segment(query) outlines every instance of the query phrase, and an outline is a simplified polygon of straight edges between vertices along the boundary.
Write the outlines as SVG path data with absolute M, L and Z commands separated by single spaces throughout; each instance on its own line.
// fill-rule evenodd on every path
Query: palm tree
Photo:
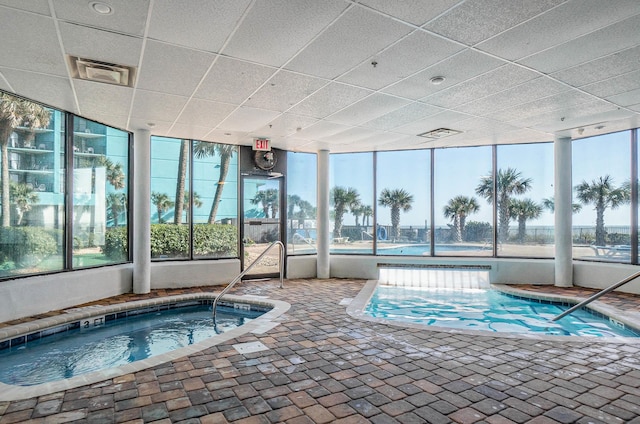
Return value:
M 352 188 L 345 188 L 337 186 L 330 191 L 330 203 L 334 210 L 334 226 L 333 235 L 337 238 L 342 237 L 341 233 L 342 229 L 344 214 L 348 208 L 352 205 L 360 202 L 360 196 L 356 189 Z
M 542 207 L 549 210 L 552 214 L 553 213 L 555 212 L 555 202 L 553 197 L 549 197 L 551 198 L 546 198 L 542 199 Z M 572 203 L 572 213 L 579 213 L 583 206 L 577 203 Z
M 23 183 L 10 183 L 10 196 L 11 200 L 16 206 L 18 218 L 16 224 L 18 226 L 22 225 L 22 221 L 25 213 L 31 210 L 33 205 L 39 202 L 39 196 L 31 187 Z
M 381 206 L 391 207 L 392 236 L 394 241 L 399 237 L 400 211 L 408 212 L 412 208 L 412 204 L 414 200 L 412 195 L 404 189 L 395 189 L 391 190 L 386 188 L 381 191 L 378 203 Z
M 40 105 L 30 101 L 18 98 L 6 93 L 0 93 L 0 138 L 1 174 L 0 178 L 2 182 L 1 198 L 2 218 L 2 227 L 10 227 L 10 190 L 9 163 L 8 145 L 10 136 L 17 127 L 24 126 L 31 129 L 44 128 L 49 125 L 51 114 L 49 110 Z
M 497 192 L 496 197 L 499 221 L 499 226 L 498 237 L 499 241 L 506 241 L 509 230 L 510 215 L 509 211 L 511 196 L 516 195 L 523 194 L 530 190 L 532 181 L 530 178 L 523 178 L 520 172 L 512 168 L 507 168 L 506 170 L 498 169 L 497 176 Z M 481 178 L 481 182 L 476 188 L 476 194 L 483 196 L 491 205 L 494 200 L 494 184 L 493 177 L 491 174 Z
M 106 195 L 106 201 L 107 209 L 110 215 L 113 222 L 113 227 L 118 227 L 118 217 L 123 211 L 127 209 L 127 197 L 125 193 L 119 192 L 112 192 Z
M 453 220 L 455 232 L 455 240 L 462 243 L 466 221 L 466 217 L 471 214 L 479 211 L 480 207 L 476 199 L 475 198 L 460 195 L 451 199 L 444 208 L 444 216 Z
M 209 224 L 214 224 L 219 204 L 221 200 L 223 191 L 233 154 L 236 150 L 237 146 L 199 141 L 194 144 L 194 156 L 197 158 L 202 158 L 218 154 L 220 157 L 220 169 L 218 181 L 208 221 Z
M 607 208 L 615 209 L 621 205 L 630 201 L 630 192 L 624 185 L 618 188 L 613 185 L 613 179 L 608 175 L 598 178 L 589 183 L 584 180 L 575 187 L 578 200 L 584 204 L 593 204 L 596 211 L 596 245 L 606 245 L 606 236 L 604 222 L 604 213 Z
M 362 209 L 363 223 L 367 228 L 370 224 L 370 219 L 373 215 L 373 210 L 371 205 L 364 205 Z
M 152 204 L 156 206 L 157 210 L 158 220 L 159 223 L 163 223 L 165 222 L 163 218 L 164 213 L 174 206 L 174 202 L 169 198 L 167 194 L 163 193 L 156 192 L 152 192 L 151 196 L 151 200 Z
M 123 171 L 123 167 L 121 163 L 115 163 L 105 156 L 103 156 L 98 159 L 98 163 L 105 167 L 105 176 L 108 182 L 117 190 L 121 189 L 125 187 L 125 175 Z
M 183 209 L 187 214 L 187 216 L 189 216 L 190 204 L 191 204 L 190 193 L 189 191 L 184 191 L 183 198 Z M 197 192 L 194 192 L 193 197 L 193 206 L 196 208 L 200 208 L 203 204 L 202 200 Z M 178 221 L 179 224 L 182 221 Z M 174 218 L 174 222 L 175 224 L 175 220 Z
M 294 195 L 288 195 L 287 198 L 287 215 L 289 219 L 293 218 L 294 216 L 294 211 L 296 207 L 300 208 L 300 204 L 302 200 L 298 195 L 292 194 Z
M 510 215 L 518 221 L 518 243 L 524 243 L 526 232 L 526 221 L 530 219 L 535 219 L 539 218 L 543 211 L 543 207 L 535 202 L 531 199 L 515 199 L 511 201 L 510 209 Z
M 180 149 L 178 165 L 178 170 L 175 199 L 176 199 L 174 218 L 174 224 L 181 224 L 184 208 L 187 203 L 185 200 L 185 192 L 187 172 L 189 153 L 189 140 L 182 140 Z
M 256 205 L 261 203 L 265 217 L 265 218 L 269 218 L 269 211 L 271 208 L 271 218 L 276 218 L 277 212 L 279 207 L 278 190 L 271 188 L 264 190 L 259 190 L 255 195 L 250 201 L 250 203 Z
M 359 201 L 349 206 L 349 208 L 352 215 L 353 214 L 355 219 L 355 223 L 356 227 L 360 227 L 359 218 L 361 214 L 362 216 L 362 210 L 363 206 Z

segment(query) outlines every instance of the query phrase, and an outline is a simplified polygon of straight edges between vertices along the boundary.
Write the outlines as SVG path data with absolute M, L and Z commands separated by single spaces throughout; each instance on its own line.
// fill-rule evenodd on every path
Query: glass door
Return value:
M 242 260 L 243 270 L 248 268 L 265 249 L 275 241 L 281 241 L 283 228 L 281 211 L 282 177 L 273 178 L 250 176 L 244 176 L 242 182 L 242 232 Z M 260 262 L 253 267 L 246 277 L 251 278 L 271 277 L 279 275 L 279 249 L 275 246 Z

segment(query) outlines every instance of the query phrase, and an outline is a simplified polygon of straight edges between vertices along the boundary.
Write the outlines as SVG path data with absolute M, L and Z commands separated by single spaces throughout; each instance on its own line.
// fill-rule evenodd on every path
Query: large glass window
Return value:
M 497 155 L 499 244 L 497 252 L 499 256 L 538 257 L 554 257 L 554 187 L 554 149 L 551 143 L 532 144 L 503 145 L 497 146 Z
M 435 149 L 434 180 L 434 225 L 435 251 L 435 255 L 491 256 L 493 252 L 493 206 L 492 148 L 488 146 L 446 149 Z
M 193 165 L 193 196 L 185 195 L 185 207 L 193 209 L 193 233 L 194 243 L 192 256 L 202 258 L 214 258 L 237 257 L 238 241 L 238 230 L 237 226 L 238 208 L 238 153 L 237 146 L 199 141 L 193 141 L 194 158 Z
M 33 102 L 4 93 L 0 93 L 0 116 L 1 174 L 0 201 L 1 205 L 0 246 L 0 277 L 8 277 L 63 269 L 65 265 L 63 247 L 65 226 L 64 199 L 65 177 L 64 173 L 65 153 L 64 147 L 65 133 L 64 114 Z
M 375 230 L 377 235 L 377 255 L 430 255 L 429 219 L 430 213 L 430 174 L 431 150 L 417 150 L 413 151 L 379 152 L 376 156 L 377 216 L 377 226 L 371 225 L 368 219 L 373 212 L 371 207 L 363 208 L 362 223 L 366 235 L 372 238 Z
M 75 117 L 74 121 L 73 144 L 73 267 L 83 267 L 122 262 L 128 260 L 128 191 L 129 133 L 81 118 Z
M 574 210 L 579 209 L 573 216 L 573 258 L 618 262 L 631 262 L 630 236 L 631 232 L 630 221 L 631 217 L 630 200 L 631 163 L 630 154 L 630 131 L 625 131 L 573 141 L 572 145 L 573 201 L 575 205 Z
M 152 137 L 151 142 L 151 246 L 151 257 L 155 259 L 171 259 L 188 258 L 190 249 L 189 209 L 190 201 L 189 195 L 190 179 L 190 141 L 170 138 Z
M 288 152 L 287 157 L 287 245 L 289 255 L 316 253 L 317 228 L 316 224 L 317 212 L 316 206 L 317 194 L 316 188 L 317 184 L 317 154 Z
M 331 208 L 330 213 L 332 242 L 330 248 L 330 253 L 352 253 L 373 254 L 373 241 L 370 232 L 366 231 L 363 221 L 364 215 L 362 211 L 369 207 L 374 208 L 375 202 L 373 184 L 373 153 L 352 153 L 350 154 L 335 154 L 330 156 L 330 202 Z

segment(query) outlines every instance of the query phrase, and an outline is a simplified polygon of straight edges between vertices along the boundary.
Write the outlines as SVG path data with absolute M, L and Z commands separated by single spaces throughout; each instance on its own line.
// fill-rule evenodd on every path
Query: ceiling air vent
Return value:
M 418 136 L 431 139 L 438 139 L 462 133 L 461 131 L 444 128 L 440 128 L 419 134 Z
M 133 67 L 103 62 L 72 56 L 68 56 L 68 59 L 73 78 L 84 80 L 111 84 L 129 87 L 133 86 L 135 75 L 135 68 Z

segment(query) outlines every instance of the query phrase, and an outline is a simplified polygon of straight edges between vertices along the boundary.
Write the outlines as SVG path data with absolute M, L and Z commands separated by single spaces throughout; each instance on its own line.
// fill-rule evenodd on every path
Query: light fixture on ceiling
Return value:
M 67 59 L 71 73 L 73 78 L 84 80 L 111 84 L 129 87 L 133 87 L 135 78 L 136 71 L 136 67 L 115 64 L 67 55 Z
M 445 77 L 441 76 L 435 76 L 430 79 L 431 84 L 435 85 L 439 85 L 443 83 L 445 81 Z
M 432 139 L 439 139 L 458 134 L 460 134 L 462 131 L 445 128 L 440 128 L 433 130 L 419 134 L 417 136 Z
M 113 11 L 112 7 L 105 3 L 101 2 L 91 2 L 90 5 L 91 9 L 97 13 L 101 15 L 108 15 L 112 13 L 113 13 Z

